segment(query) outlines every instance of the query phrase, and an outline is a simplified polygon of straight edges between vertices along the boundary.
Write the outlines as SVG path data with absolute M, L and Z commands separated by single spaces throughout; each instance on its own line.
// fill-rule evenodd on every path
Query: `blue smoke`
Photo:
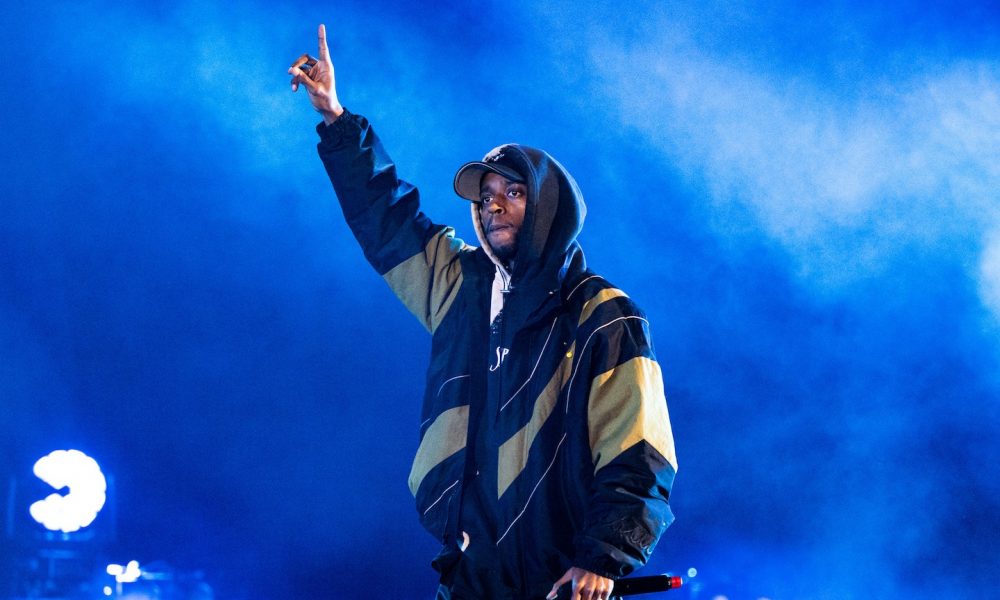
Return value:
M 390 3 L 30 3 L 8 13 L 0 48 L 7 62 L 0 139 L 0 397 L 0 475 L 8 476 L 54 448 L 84 446 L 117 475 L 120 561 L 165 559 L 183 569 L 203 569 L 222 597 L 430 597 L 434 543 L 418 527 L 405 482 L 413 450 L 428 339 L 367 265 L 344 223 L 314 150 L 316 114 L 287 86 L 286 65 L 303 52 L 315 53 L 315 25 L 326 22 L 343 102 L 372 120 L 406 178 L 421 187 L 427 213 L 473 240 L 467 206 L 450 192 L 456 166 L 505 141 L 545 147 L 577 177 L 590 208 L 582 240 L 589 262 L 646 308 L 664 371 L 680 466 L 673 502 L 678 516 L 645 572 L 697 569 L 701 597 L 975 597 L 995 579 L 1000 487 L 990 460 L 999 452 L 1000 214 L 996 207 L 1000 72 L 995 8 L 988 3 L 801 6 L 792 3 L 592 4 L 439 5 L 434 11 Z M 925 582 L 940 573 L 944 591 Z

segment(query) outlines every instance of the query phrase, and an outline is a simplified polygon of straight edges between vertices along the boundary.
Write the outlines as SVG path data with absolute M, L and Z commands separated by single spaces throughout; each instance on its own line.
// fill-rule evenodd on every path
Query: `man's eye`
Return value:
M 484 195 L 480 197 L 480 201 L 482 204 L 486 204 L 492 200 L 492 196 L 490 195 Z
M 515 189 L 513 189 L 508 191 L 508 196 L 509 196 L 513 198 L 520 197 L 523 193 L 522 191 Z

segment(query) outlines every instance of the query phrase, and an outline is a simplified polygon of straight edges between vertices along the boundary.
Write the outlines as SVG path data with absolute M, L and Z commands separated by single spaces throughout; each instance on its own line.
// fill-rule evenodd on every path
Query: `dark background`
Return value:
M 546 148 L 577 177 L 590 209 L 582 240 L 590 265 L 624 289 L 647 311 L 664 374 L 680 465 L 672 501 L 677 517 L 644 573 L 696 570 L 703 593 L 745 598 L 981 597 L 997 578 L 1000 312 L 1000 56 L 993 3 L 833 3 L 751 2 L 539 4 L 532 2 L 409 5 L 389 2 L 33 2 L 5 8 L 0 43 L 3 64 L 0 159 L 0 476 L 29 477 L 34 460 L 58 448 L 77 448 L 96 458 L 117 483 L 118 538 L 105 552 L 115 562 L 164 560 L 181 570 L 202 570 L 220 598 L 429 598 L 435 542 L 420 530 L 405 482 L 417 440 L 418 409 L 429 339 L 363 260 L 341 217 L 314 148 L 316 113 L 288 87 L 286 66 L 305 50 L 315 54 L 315 24 L 326 22 L 343 103 L 371 119 L 407 179 L 422 187 L 426 212 L 473 240 L 467 205 L 450 191 L 454 170 L 500 143 L 515 141 Z

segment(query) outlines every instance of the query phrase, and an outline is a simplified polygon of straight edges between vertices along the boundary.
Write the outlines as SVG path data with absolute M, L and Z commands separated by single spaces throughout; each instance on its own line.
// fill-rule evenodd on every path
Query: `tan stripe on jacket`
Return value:
M 673 439 L 665 397 L 660 366 L 650 358 L 638 356 L 594 378 L 591 388 L 588 406 L 588 424 L 590 435 L 590 444 L 596 472 L 640 441 L 646 441 L 670 463 L 676 472 L 677 466 Z
M 457 295 L 463 280 L 463 276 L 458 256 L 462 251 L 472 248 L 455 237 L 453 228 L 445 228 L 430 239 L 422 251 L 407 259 L 383 275 L 384 279 L 410 312 L 414 314 L 429 332 L 433 333 L 440 324 Z
M 422 439 L 413 462 L 408 482 L 411 493 L 415 496 L 423 480 L 432 469 L 448 458 L 466 447 L 469 416 L 469 405 L 463 405 L 442 412 L 427 429 Z

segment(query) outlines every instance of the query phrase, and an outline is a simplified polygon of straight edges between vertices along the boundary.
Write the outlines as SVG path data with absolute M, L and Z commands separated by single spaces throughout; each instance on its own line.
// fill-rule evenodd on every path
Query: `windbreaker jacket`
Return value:
M 491 373 L 490 302 L 496 266 L 483 247 L 473 247 L 456 238 L 453 229 L 432 223 L 420 210 L 418 189 L 398 178 L 395 167 L 366 118 L 346 112 L 330 126 L 319 124 L 319 152 L 348 223 L 370 263 L 433 336 L 419 431 L 420 441 L 408 480 L 422 525 L 444 545 L 439 561 L 456 555 L 462 542 L 458 521 L 472 448 L 487 448 L 474 467 L 486 478 L 496 546 L 507 580 L 521 597 L 544 597 L 554 581 L 573 565 L 610 578 L 621 578 L 646 562 L 663 531 L 674 520 L 667 499 L 677 467 L 660 370 L 655 360 L 646 318 L 626 294 L 587 269 L 577 238 L 586 211 L 577 185 L 561 165 L 544 152 L 515 144 L 500 148 L 527 176 L 527 206 L 518 239 L 517 259 L 504 306 L 499 346 L 507 350 L 501 373 Z M 481 230 L 474 204 L 473 223 Z

